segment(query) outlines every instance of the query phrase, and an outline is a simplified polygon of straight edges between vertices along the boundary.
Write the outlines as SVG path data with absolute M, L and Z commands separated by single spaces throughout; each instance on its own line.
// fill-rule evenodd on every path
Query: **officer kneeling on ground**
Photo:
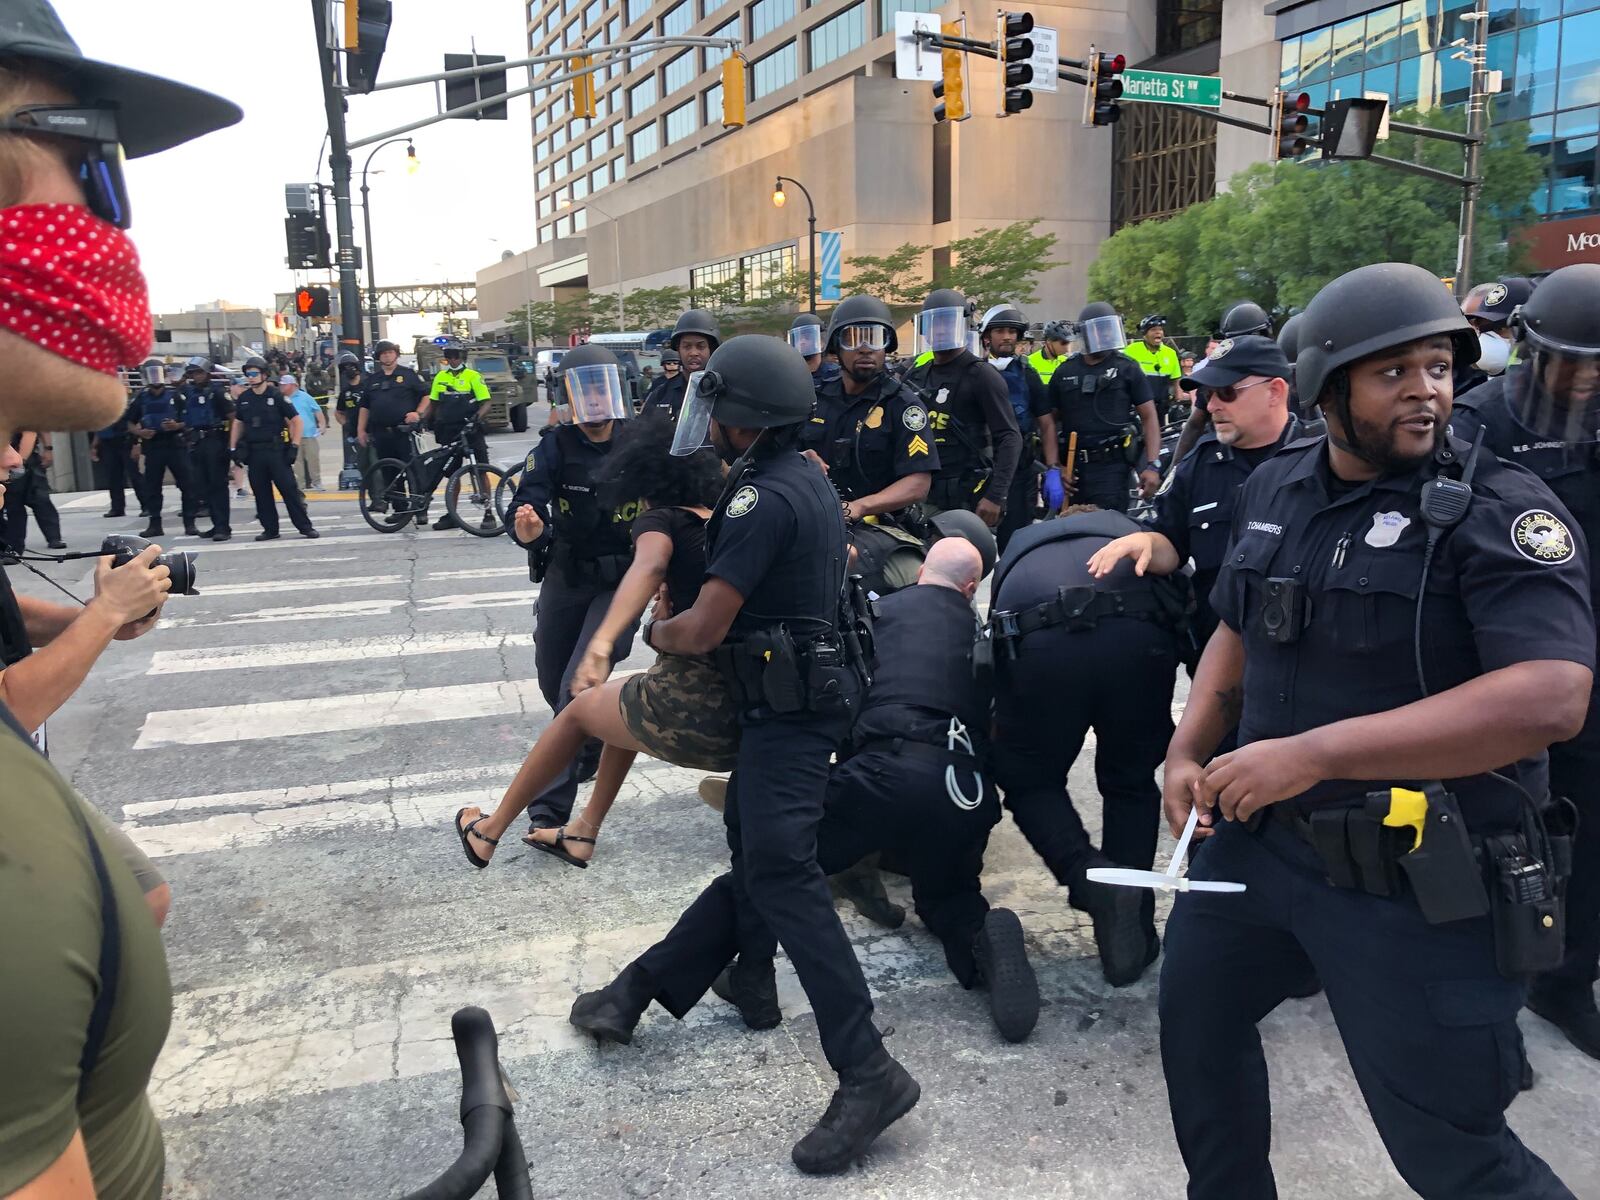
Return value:
M 1386 263 L 1363 267 L 1329 283 L 1306 308 L 1296 369 L 1302 405 L 1320 401 L 1329 435 L 1286 448 L 1248 478 L 1236 504 L 1233 545 L 1211 599 L 1222 622 L 1208 643 L 1165 764 L 1165 803 L 1174 831 L 1198 804 L 1206 838 L 1190 866 L 1189 879 L 1245 883 L 1245 893 L 1180 893 L 1168 923 L 1160 999 L 1162 1052 L 1174 1125 L 1193 1197 L 1244 1200 L 1274 1196 L 1267 1069 L 1256 1024 L 1316 971 L 1368 1108 L 1400 1176 L 1423 1197 L 1570 1198 L 1571 1192 L 1509 1130 L 1503 1114 L 1519 1083 L 1517 1015 L 1529 973 L 1560 959 L 1559 859 L 1525 787 L 1543 788 L 1515 764 L 1580 731 L 1593 679 L 1594 631 L 1584 546 L 1565 509 L 1536 477 L 1447 435 L 1455 359 L 1475 355 L 1478 341 L 1440 281 L 1420 266 Z M 1239 749 L 1211 757 L 1237 724 Z
M 603 989 L 578 997 L 569 1020 L 598 1039 L 626 1042 L 652 1000 L 682 1019 L 740 950 L 740 931 L 754 919 L 765 925 L 789 957 L 816 1017 L 822 1049 L 840 1084 L 819 1123 L 794 1147 L 793 1160 L 807 1174 L 841 1172 L 920 1099 L 919 1085 L 884 1048 L 872 1021 L 872 1000 L 859 964 L 833 906 L 816 851 L 832 757 L 858 709 L 866 664 L 854 621 L 845 618 L 847 541 L 838 498 L 820 471 L 797 453 L 815 393 L 804 362 L 791 347 L 772 337 L 732 338 L 712 356 L 699 388 L 686 403 L 673 451 L 692 452 L 705 444 L 707 422 L 712 443 L 733 469 L 706 531 L 706 581 L 690 610 L 647 626 L 645 641 L 661 653 L 714 654 L 740 707 L 741 742 L 724 809 L 733 869 L 713 881 L 665 936 Z

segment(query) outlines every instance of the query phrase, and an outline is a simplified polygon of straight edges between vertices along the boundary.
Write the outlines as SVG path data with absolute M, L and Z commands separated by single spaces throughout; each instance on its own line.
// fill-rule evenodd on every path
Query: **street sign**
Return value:
M 842 233 L 833 231 L 818 233 L 820 243 L 819 298 L 825 301 L 838 301 L 842 298 L 841 265 Z
M 919 29 L 938 35 L 942 29 L 939 14 L 897 11 L 895 15 L 895 31 L 896 79 L 936 82 L 942 78 L 942 62 L 940 50 L 920 42 L 915 35 Z
M 1178 74 L 1135 69 L 1129 68 L 1120 75 L 1124 86 L 1121 101 L 1167 104 L 1181 104 L 1200 108 L 1220 109 L 1222 94 L 1222 80 L 1215 76 Z
M 1033 79 L 1026 87 L 1036 92 L 1056 92 L 1058 88 L 1057 70 L 1058 42 L 1057 30 L 1035 25 L 1030 35 L 1034 44 L 1034 54 L 1029 61 L 1033 68 Z

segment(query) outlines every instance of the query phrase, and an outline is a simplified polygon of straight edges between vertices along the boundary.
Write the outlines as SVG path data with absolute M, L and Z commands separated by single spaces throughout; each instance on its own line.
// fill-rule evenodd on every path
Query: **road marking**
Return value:
M 547 717 L 550 712 L 534 679 L 526 679 L 317 697 L 305 699 L 155 711 L 147 714 L 134 745 L 136 750 L 168 745 L 198 745 L 289 737 L 368 728 L 380 739 L 387 731 L 427 723 L 516 714 Z
M 266 644 L 156 652 L 145 674 L 154 675 L 327 663 L 533 646 L 532 634 L 465 634 L 399 637 Z
M 412 527 L 395 534 L 383 534 L 372 530 L 363 535 L 345 535 L 320 538 L 319 548 L 340 545 L 357 545 L 376 546 L 382 544 L 381 539 L 388 539 L 391 545 L 402 544 L 408 540 L 430 541 L 453 538 L 471 537 L 453 530 L 419 533 Z M 196 543 L 194 549 L 203 550 L 207 555 L 246 551 L 266 551 L 291 547 L 305 549 L 306 541 L 285 521 L 280 538 L 270 541 L 257 543 L 250 534 L 236 535 L 234 541 L 220 545 L 202 542 Z
M 405 582 L 404 577 L 397 575 L 372 575 L 351 577 L 265 580 L 246 583 L 224 584 L 213 584 L 200 589 L 200 594 L 205 597 L 305 590 L 332 590 L 344 588 L 373 587 Z
M 368 598 L 314 605 L 302 605 L 255 610 L 213 619 L 193 617 L 163 618 L 160 629 L 198 628 L 305 620 L 326 617 L 387 615 L 412 603 L 406 596 L 388 598 Z M 421 616 L 439 612 L 530 605 L 540 589 L 534 584 L 516 590 L 458 594 L 420 598 L 415 603 L 414 614 Z

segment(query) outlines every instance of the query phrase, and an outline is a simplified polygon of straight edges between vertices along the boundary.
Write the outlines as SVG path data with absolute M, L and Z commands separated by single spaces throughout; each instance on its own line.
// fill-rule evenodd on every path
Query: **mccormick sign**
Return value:
M 1574 263 L 1600 263 L 1600 217 L 1591 216 L 1571 219 L 1541 222 L 1519 231 L 1515 236 L 1529 251 L 1536 268 L 1541 271 L 1549 271 Z

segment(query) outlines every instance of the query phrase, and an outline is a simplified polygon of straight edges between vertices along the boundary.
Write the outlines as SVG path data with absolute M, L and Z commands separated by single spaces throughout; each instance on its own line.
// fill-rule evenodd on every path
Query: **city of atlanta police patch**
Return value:
M 1550 565 L 1564 563 L 1573 557 L 1575 551 L 1571 534 L 1564 522 L 1547 510 L 1527 510 L 1514 521 L 1511 528 L 1512 541 L 1517 550 L 1530 560 Z
M 927 424 L 927 414 L 925 409 L 919 405 L 908 405 L 902 412 L 902 423 L 908 431 L 916 432 L 925 428 Z
M 745 485 L 739 489 L 729 501 L 725 511 L 728 518 L 736 518 L 745 515 L 755 507 L 758 500 L 758 493 L 755 487 L 751 485 Z

